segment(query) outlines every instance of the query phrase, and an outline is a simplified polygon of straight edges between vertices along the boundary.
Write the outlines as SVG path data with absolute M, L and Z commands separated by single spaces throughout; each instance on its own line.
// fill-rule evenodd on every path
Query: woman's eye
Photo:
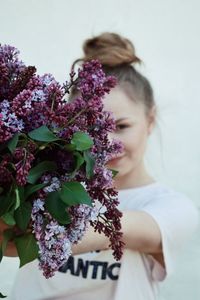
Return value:
M 116 130 L 121 130 L 125 129 L 129 127 L 127 124 L 119 124 L 117 125 L 116 126 Z

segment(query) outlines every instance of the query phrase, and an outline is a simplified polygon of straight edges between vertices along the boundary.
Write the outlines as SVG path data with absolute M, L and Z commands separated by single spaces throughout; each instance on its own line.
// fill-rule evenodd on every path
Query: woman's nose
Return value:
M 123 142 L 119 135 L 119 134 L 116 133 L 118 132 L 109 132 L 108 135 L 108 139 L 111 141 L 115 140 L 116 142 L 116 140 L 123 144 Z
M 108 139 L 111 141 L 117 138 L 117 136 L 115 132 L 109 132 L 108 135 Z

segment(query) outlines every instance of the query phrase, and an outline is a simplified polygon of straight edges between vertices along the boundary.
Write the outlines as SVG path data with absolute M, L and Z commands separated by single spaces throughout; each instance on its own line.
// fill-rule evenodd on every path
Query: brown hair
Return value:
M 76 63 L 88 61 L 94 59 L 98 59 L 102 65 L 104 72 L 108 75 L 114 75 L 117 79 L 120 86 L 129 94 L 130 98 L 132 98 L 136 101 L 141 101 L 145 106 L 148 112 L 155 104 L 152 88 L 147 78 L 137 71 L 134 66 L 135 63 L 141 63 L 141 59 L 136 56 L 134 46 L 131 41 L 115 33 L 104 32 L 100 35 L 86 40 L 83 45 L 84 57 L 75 61 L 72 65 L 73 69 Z

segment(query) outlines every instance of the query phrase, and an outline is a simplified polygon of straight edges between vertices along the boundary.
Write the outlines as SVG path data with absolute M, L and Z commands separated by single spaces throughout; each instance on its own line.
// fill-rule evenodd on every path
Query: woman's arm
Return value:
M 122 228 L 123 235 L 122 240 L 125 244 L 125 248 L 131 249 L 143 253 L 147 253 L 153 255 L 158 261 L 158 259 L 162 260 L 162 253 L 161 234 L 158 225 L 150 215 L 144 212 L 136 211 L 125 211 L 121 220 Z M 94 231 L 92 227 L 90 227 L 80 243 L 72 247 L 73 254 L 79 254 L 97 250 L 103 250 L 107 249 L 110 243 L 108 239 L 104 234 L 100 234 Z M 16 248 L 13 242 L 9 242 L 5 255 L 8 256 L 17 256 Z M 0 245 L 2 241 L 2 236 L 3 230 L 9 227 L 0 220 Z
M 125 248 L 126 248 L 144 253 L 152 254 L 156 256 L 162 255 L 162 250 L 161 235 L 159 227 L 155 221 L 148 213 L 140 211 L 124 211 L 121 219 L 122 229 L 123 235 L 122 240 L 125 244 Z M 106 238 L 104 234 L 100 234 L 94 231 L 92 227 L 90 227 L 80 243 L 73 246 L 73 254 L 78 254 L 98 250 L 103 250 L 108 249 L 109 241 L 107 237 Z

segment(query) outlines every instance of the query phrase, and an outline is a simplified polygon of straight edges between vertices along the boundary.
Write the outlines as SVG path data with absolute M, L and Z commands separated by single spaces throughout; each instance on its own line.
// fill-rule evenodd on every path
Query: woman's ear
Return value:
M 153 129 L 154 129 L 156 121 L 157 111 L 155 104 L 148 113 L 148 132 L 149 136 L 151 134 Z

